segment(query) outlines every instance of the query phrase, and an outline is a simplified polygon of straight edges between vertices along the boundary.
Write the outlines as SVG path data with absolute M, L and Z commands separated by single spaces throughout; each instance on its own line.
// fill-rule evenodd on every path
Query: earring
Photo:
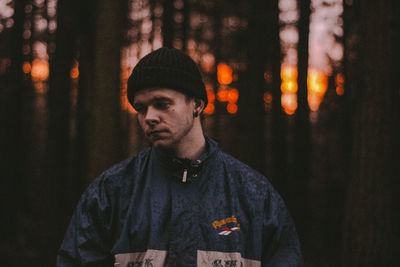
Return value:
M 198 117 L 198 112 L 196 112 L 198 111 L 194 112 L 194 117 Z

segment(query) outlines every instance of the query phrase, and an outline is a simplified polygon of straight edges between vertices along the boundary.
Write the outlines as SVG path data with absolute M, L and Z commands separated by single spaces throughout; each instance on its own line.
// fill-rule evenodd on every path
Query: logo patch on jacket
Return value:
M 167 251 L 157 250 L 153 250 L 149 249 L 148 251 L 142 252 L 129 253 L 117 254 L 115 256 L 115 260 L 114 267 L 147 267 L 166 266 Z
M 261 267 L 261 262 L 257 260 L 247 259 L 248 258 L 243 258 L 239 252 L 225 252 L 211 251 L 207 251 L 197 250 L 197 266 L 223 267 Z
M 234 232 L 240 230 L 240 225 L 238 222 L 237 218 L 233 215 L 232 216 L 221 220 L 217 220 L 212 223 L 212 224 L 214 228 L 215 229 L 219 231 L 218 235 L 222 235 L 226 236 L 229 235 Z

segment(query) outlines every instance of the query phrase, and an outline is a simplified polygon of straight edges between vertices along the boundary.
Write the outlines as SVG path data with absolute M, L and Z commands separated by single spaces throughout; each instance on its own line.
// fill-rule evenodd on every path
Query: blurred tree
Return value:
M 23 61 L 23 56 L 22 52 L 24 24 L 25 20 L 24 11 L 25 7 L 29 1 L 16 1 L 14 7 L 14 25 L 9 31 L 2 34 L 2 40 L 0 60 L 1 67 L 0 72 L 0 121 L 1 125 L 0 136 L 0 169 L 2 170 L 0 186 L 0 209 L 2 213 L 0 234 L 2 238 L 0 244 L 1 256 L 4 260 L 2 264 L 7 265 L 12 265 L 17 259 L 16 248 L 18 241 L 16 236 L 20 236 L 20 232 L 21 223 L 19 218 L 25 197 L 25 188 L 27 157 L 27 151 L 29 147 L 28 134 L 29 111 L 31 107 L 30 100 L 32 88 L 26 80 L 22 69 Z
M 238 105 L 240 109 L 238 116 L 238 120 L 240 132 L 240 154 L 239 158 L 260 172 L 265 173 L 265 150 L 264 127 L 265 115 L 264 108 L 263 95 L 266 87 L 264 77 L 264 73 L 269 62 L 268 53 L 268 48 L 270 44 L 270 37 L 268 33 L 274 25 L 264 18 L 271 16 L 272 11 L 269 7 L 268 1 L 257 0 L 249 2 L 248 18 L 247 16 L 248 25 L 245 37 L 247 41 L 246 51 L 247 57 L 247 62 L 246 69 L 241 78 L 240 96 Z
M 42 251 L 46 253 L 49 267 L 54 263 L 54 257 L 61 241 L 74 207 L 84 186 L 97 176 L 104 170 L 121 159 L 122 153 L 120 138 L 120 69 L 120 47 L 121 35 L 119 31 L 121 10 L 119 1 L 100 1 L 94 2 L 89 0 L 84 2 L 70 1 L 59 1 L 57 10 L 58 14 L 57 23 L 56 48 L 54 58 L 50 61 L 51 70 L 49 94 L 49 110 L 47 154 L 48 171 L 43 179 L 43 193 L 47 195 L 48 201 L 39 209 L 44 212 L 53 214 L 45 221 L 44 228 L 40 232 L 47 235 L 42 239 L 46 244 Z M 71 137 L 71 70 L 74 60 L 79 60 L 79 67 L 80 75 L 79 79 L 78 114 L 77 120 L 78 130 L 76 144 Z
M 298 108 L 295 115 L 294 140 L 294 164 L 291 175 L 289 174 L 290 179 L 287 184 L 288 188 L 288 205 L 296 222 L 300 238 L 305 244 L 307 233 L 307 226 L 310 222 L 308 221 L 307 206 L 308 184 L 310 172 L 309 170 L 311 143 L 310 129 L 309 112 L 307 88 L 308 61 L 309 49 L 309 33 L 310 11 L 310 0 L 298 1 L 298 4 L 300 16 L 298 24 L 299 37 L 298 48 Z
M 168 47 L 173 47 L 174 33 L 174 22 L 173 18 L 174 14 L 174 9 L 173 0 L 164 0 L 163 3 L 163 15 L 162 30 L 163 42 L 163 46 Z
M 353 141 L 352 167 L 349 174 L 350 180 L 347 202 L 347 209 L 344 228 L 343 251 L 343 266 L 397 266 L 399 262 L 398 257 L 400 252 L 398 244 L 400 219 L 399 214 L 399 183 L 400 171 L 398 162 L 399 144 L 400 99 L 398 83 L 399 73 L 398 69 L 399 57 L 399 21 L 396 16 L 400 13 L 398 1 L 355 1 L 352 8 L 352 18 L 347 26 L 358 31 L 357 35 L 352 37 L 358 44 L 358 54 L 353 66 L 347 66 L 346 71 L 355 82 L 349 80 L 346 89 L 350 91 L 354 107 L 354 115 L 352 124 L 354 128 Z
M 80 36 L 80 77 L 78 103 L 78 153 L 81 159 L 80 177 L 89 182 L 113 164 L 122 159 L 121 123 L 120 110 L 120 54 L 122 37 L 121 22 L 122 7 L 120 1 L 104 1 L 86 1 L 84 8 L 85 12 L 81 22 L 85 26 Z
M 45 236 L 41 237 L 43 249 L 48 266 L 54 262 L 54 258 L 60 242 L 72 210 L 72 206 L 75 202 L 72 196 L 76 196 L 75 188 L 78 182 L 77 177 L 69 175 L 71 167 L 70 160 L 71 153 L 70 130 L 71 106 L 71 81 L 70 72 L 76 50 L 76 40 L 79 27 L 78 15 L 79 5 L 78 1 L 59 1 L 57 8 L 57 31 L 55 43 L 56 47 L 54 56 L 50 58 L 50 75 L 48 97 L 49 114 L 48 121 L 47 160 L 47 172 L 41 181 L 42 185 L 41 188 L 42 193 L 47 196 L 47 200 L 40 208 L 43 217 L 50 213 L 51 214 L 45 222 L 39 232 Z
M 211 14 L 214 21 L 213 22 L 214 37 L 212 41 L 212 47 L 216 65 L 223 61 L 221 57 L 222 43 L 222 22 L 224 7 L 224 1 L 215 1 L 214 3 L 213 14 Z M 221 122 L 220 124 L 221 118 L 221 114 L 224 110 L 220 101 L 215 101 L 214 104 L 213 122 L 212 135 L 216 140 L 220 140 L 220 136 L 221 134 L 220 130 Z M 215 71 L 213 72 L 212 79 L 212 86 L 215 92 L 219 91 L 218 75 L 215 67 Z
M 190 8 L 191 10 L 190 1 L 188 0 L 183 0 L 183 6 L 182 11 L 183 19 L 181 27 L 182 51 L 185 51 L 185 53 L 187 49 L 188 33 L 190 25 Z
M 271 14 L 269 17 L 269 23 L 270 25 L 268 35 L 271 35 L 271 41 L 269 47 L 270 68 L 269 69 L 272 81 L 269 84 L 268 89 L 272 96 L 272 123 L 268 126 L 272 128 L 272 137 L 270 150 L 272 154 L 271 158 L 272 162 L 272 177 L 270 178 L 274 185 L 286 200 L 287 190 L 286 186 L 287 182 L 287 178 L 286 141 L 286 131 L 285 127 L 286 117 L 282 109 L 281 102 L 281 78 L 280 74 L 281 70 L 282 55 L 281 51 L 279 33 L 280 28 L 279 25 L 279 10 L 278 5 L 279 1 L 268 1 L 270 6 Z M 266 77 L 267 83 L 269 79 Z

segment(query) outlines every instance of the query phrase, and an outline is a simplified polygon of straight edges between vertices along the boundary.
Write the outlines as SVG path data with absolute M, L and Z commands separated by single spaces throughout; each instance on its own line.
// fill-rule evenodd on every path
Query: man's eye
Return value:
M 138 106 L 140 107 L 134 107 L 137 112 L 141 114 L 143 114 L 147 111 L 146 110 L 144 107 Z
M 170 103 L 164 102 L 159 102 L 161 103 L 156 103 L 155 106 L 157 109 L 162 109 L 160 110 L 167 109 L 170 107 Z

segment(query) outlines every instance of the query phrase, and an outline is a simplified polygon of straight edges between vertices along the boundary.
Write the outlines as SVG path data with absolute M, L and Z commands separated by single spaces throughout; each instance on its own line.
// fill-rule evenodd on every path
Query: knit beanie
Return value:
M 206 107 L 208 102 L 205 87 L 199 70 L 195 62 L 186 54 L 174 48 L 169 48 L 163 47 L 148 54 L 140 60 L 134 68 L 128 80 L 127 94 L 129 102 L 133 105 L 134 101 L 134 97 L 137 92 L 142 89 L 153 88 L 164 88 L 176 90 L 188 96 L 203 99 Z

